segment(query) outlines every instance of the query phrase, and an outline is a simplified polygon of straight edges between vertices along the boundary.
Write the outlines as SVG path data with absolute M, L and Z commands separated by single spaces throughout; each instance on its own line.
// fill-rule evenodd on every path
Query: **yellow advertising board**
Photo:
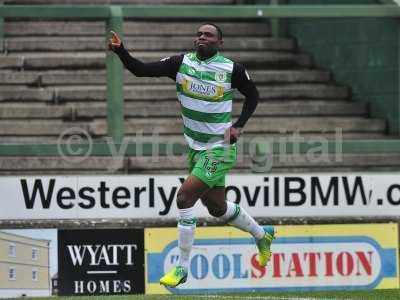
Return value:
M 257 250 L 253 238 L 246 233 L 231 227 L 200 227 L 196 229 L 196 238 L 192 249 L 188 280 L 177 288 L 166 288 L 159 284 L 159 278 L 178 262 L 179 255 L 176 228 L 154 228 L 145 230 L 145 289 L 147 294 L 167 294 L 176 293 L 183 294 L 229 292 L 275 291 L 339 290 L 350 289 L 355 290 L 399 288 L 398 251 L 398 224 L 341 224 L 339 225 L 318 225 L 276 226 L 277 238 L 273 243 L 271 260 L 266 268 L 260 268 L 256 259 Z

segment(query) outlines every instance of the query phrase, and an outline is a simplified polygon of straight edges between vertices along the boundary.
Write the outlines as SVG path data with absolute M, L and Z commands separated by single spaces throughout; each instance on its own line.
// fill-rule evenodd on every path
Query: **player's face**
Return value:
M 197 32 L 197 36 L 194 42 L 195 48 L 198 54 L 202 57 L 206 58 L 214 55 L 222 44 L 222 40 L 218 40 L 218 34 L 217 30 L 214 26 L 210 25 L 202 25 Z

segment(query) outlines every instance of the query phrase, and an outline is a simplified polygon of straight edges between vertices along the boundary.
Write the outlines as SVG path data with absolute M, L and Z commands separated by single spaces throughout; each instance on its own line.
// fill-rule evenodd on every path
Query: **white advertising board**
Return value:
M 115 176 L 103 175 L 105 176 L 62 176 L 0 177 L 0 220 L 49 219 L 132 218 L 176 218 L 177 212 L 175 197 L 185 176 L 171 175 L 137 175 Z M 246 175 L 231 175 L 227 177 L 226 195 L 228 200 L 238 203 L 254 217 L 295 217 L 374 216 L 400 216 L 400 174 L 394 173 L 386 174 L 338 174 Z M 198 217 L 209 217 L 208 213 L 199 201 L 196 205 Z

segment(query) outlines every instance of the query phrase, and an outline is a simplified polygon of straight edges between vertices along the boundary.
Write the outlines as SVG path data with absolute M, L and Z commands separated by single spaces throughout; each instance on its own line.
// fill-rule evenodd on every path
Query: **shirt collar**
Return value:
M 214 61 L 216 57 L 220 55 L 218 50 L 215 55 L 209 58 L 204 60 L 200 60 L 197 56 L 197 54 L 198 53 L 194 52 L 194 56 L 197 62 L 202 63 L 208 64 L 209 63 L 213 61 L 213 59 Z

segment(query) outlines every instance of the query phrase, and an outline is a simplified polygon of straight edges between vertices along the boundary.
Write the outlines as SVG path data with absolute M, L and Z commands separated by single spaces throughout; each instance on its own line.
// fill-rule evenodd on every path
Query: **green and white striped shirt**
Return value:
M 125 67 L 136 76 L 146 76 L 157 77 L 166 76 L 176 81 L 177 94 L 180 102 L 184 126 L 184 135 L 190 147 L 195 150 L 205 150 L 215 147 L 224 146 L 224 131 L 232 126 L 232 110 L 233 90 L 238 89 L 246 98 L 242 112 L 234 126 L 243 127 L 257 106 L 259 95 L 257 90 L 243 66 L 228 59 L 218 53 L 207 60 L 199 60 L 194 52 L 183 55 L 177 55 L 165 58 L 158 62 L 144 63 L 131 56 L 125 48 L 122 46 L 114 51 L 118 54 Z
M 202 61 L 197 58 L 195 53 L 192 52 L 184 55 L 182 63 L 176 75 L 176 82 L 177 94 L 181 107 L 184 126 L 184 135 L 190 147 L 196 150 L 204 150 L 220 146 L 224 146 L 224 133 L 228 128 L 232 126 L 232 108 L 233 92 L 231 80 L 234 63 L 218 53 L 207 60 Z

